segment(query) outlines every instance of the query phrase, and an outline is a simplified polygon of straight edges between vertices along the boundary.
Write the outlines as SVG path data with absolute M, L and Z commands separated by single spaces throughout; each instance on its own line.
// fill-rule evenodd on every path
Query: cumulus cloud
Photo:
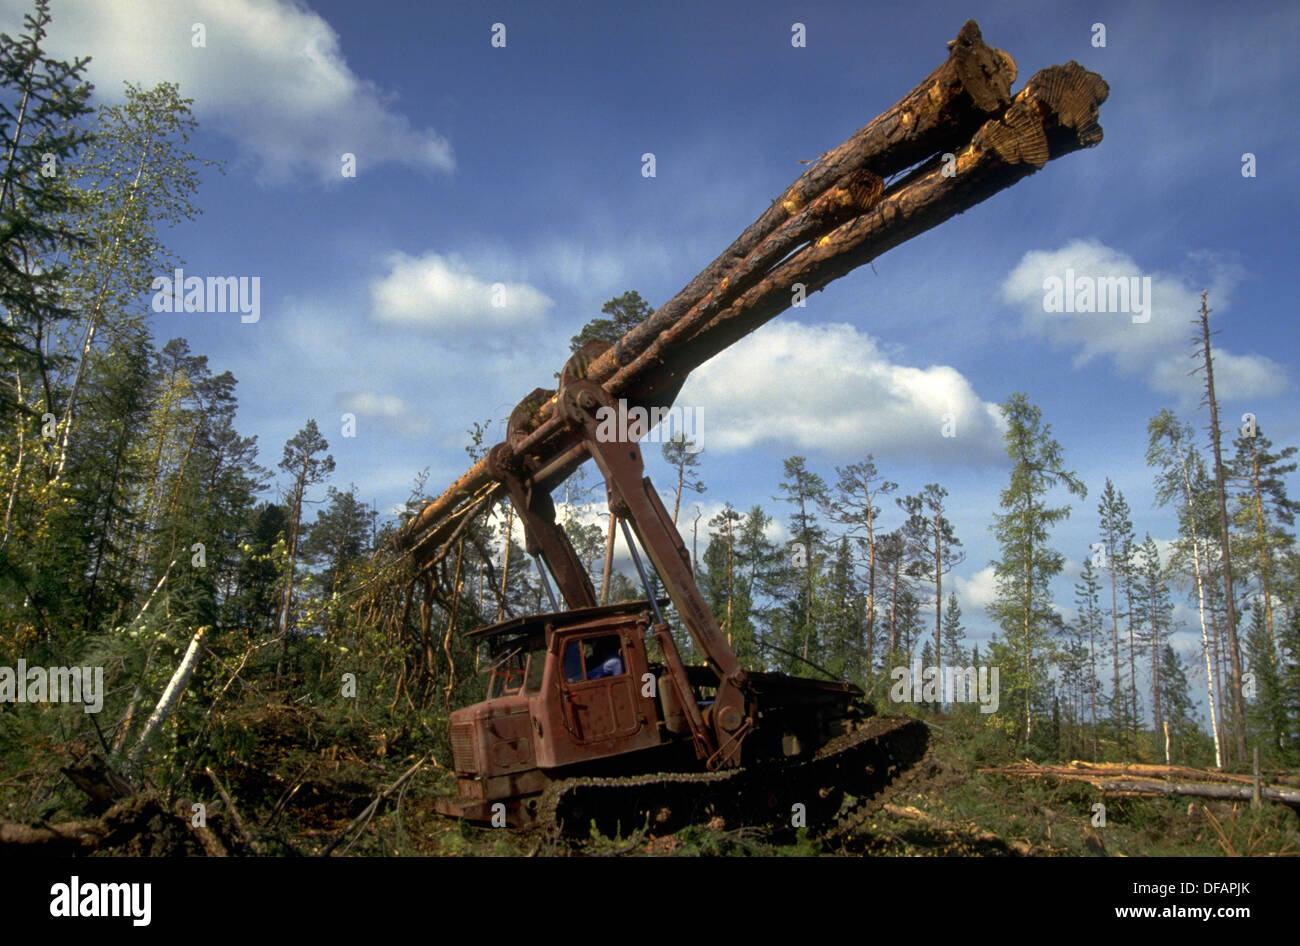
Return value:
M 553 303 L 547 295 L 527 284 L 504 281 L 477 274 L 459 257 L 429 253 L 417 258 L 397 251 L 386 258 L 387 273 L 370 284 L 371 317 L 377 320 L 404 326 L 456 330 L 493 329 L 533 323 L 541 319 Z
M 953 575 L 952 580 L 955 585 L 959 601 L 965 611 L 971 607 L 985 609 L 996 600 L 997 590 L 995 569 L 991 566 L 986 566 L 967 578 L 960 575 Z
M 343 409 L 358 415 L 358 419 L 374 419 L 403 434 L 415 436 L 425 433 L 431 428 L 428 420 L 413 410 L 409 404 L 398 396 L 365 390 L 342 394 L 338 400 Z
M 1031 336 L 1044 338 L 1060 348 L 1074 351 L 1076 368 L 1098 359 L 1108 359 L 1121 374 L 1143 377 L 1152 390 L 1189 399 L 1199 397 L 1202 379 L 1191 373 L 1190 323 L 1200 308 L 1200 290 L 1177 277 L 1141 268 L 1129 255 L 1095 241 L 1076 240 L 1059 249 L 1028 251 L 1001 284 L 1001 296 L 1022 310 L 1022 328 Z M 1288 387 L 1284 366 L 1262 355 L 1238 354 L 1216 344 L 1214 351 L 1216 393 L 1225 400 L 1277 395 Z M 1230 268 L 1212 267 L 1211 319 L 1228 309 L 1228 292 L 1236 275 Z M 1103 311 L 1058 311 L 1062 309 L 1090 308 Z M 1090 303 L 1085 293 L 1095 291 Z
M 389 162 L 437 172 L 451 172 L 455 165 L 451 143 L 431 128 L 415 128 L 393 106 L 393 96 L 353 72 L 343 56 L 338 34 L 321 16 L 292 0 L 190 0 L 186 3 L 160 3 L 155 0 L 65 0 L 55 5 L 47 47 L 57 58 L 93 57 L 88 73 L 100 96 L 120 97 L 123 80 L 151 86 L 162 81 L 178 82 L 183 96 L 194 98 L 196 113 L 206 126 L 232 137 L 261 180 L 276 183 L 303 172 L 320 180 L 342 180 L 342 154 L 354 154 L 359 171 Z M 22 15 L 30 9 L 30 0 L 0 0 L 0 16 L 11 35 L 19 31 Z M 203 46 L 195 46 L 201 25 Z
M 848 324 L 807 325 L 795 321 L 772 322 L 694 371 L 676 403 L 700 411 L 703 445 L 721 453 L 768 443 L 794 449 L 822 449 L 845 455 L 896 450 L 935 461 L 988 460 L 1000 457 L 1001 418 L 996 404 L 981 400 L 961 373 L 949 366 L 913 367 L 892 362 L 874 339 Z

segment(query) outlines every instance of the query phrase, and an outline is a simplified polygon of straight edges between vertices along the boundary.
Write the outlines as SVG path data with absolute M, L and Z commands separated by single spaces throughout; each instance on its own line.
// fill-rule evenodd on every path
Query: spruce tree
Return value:
M 1040 409 L 1030 403 L 1026 394 L 1013 394 L 1001 408 L 1007 427 L 1004 438 L 1012 466 L 1009 485 L 1001 492 L 1001 512 L 996 515 L 993 529 L 1001 548 L 1000 558 L 993 562 L 997 581 L 997 597 L 987 611 L 1001 629 L 1000 644 L 1007 659 L 1002 677 L 1009 684 L 1016 740 L 1028 745 L 1032 737 L 1034 705 L 1047 681 L 1045 652 L 1057 618 L 1051 601 L 1050 582 L 1063 569 L 1063 556 L 1048 546 L 1050 528 L 1069 516 L 1069 506 L 1048 506 L 1047 495 L 1055 487 L 1064 487 L 1068 493 L 1083 498 L 1087 490 L 1074 473 L 1065 469 L 1062 448 L 1051 436 L 1051 427 L 1043 423 Z

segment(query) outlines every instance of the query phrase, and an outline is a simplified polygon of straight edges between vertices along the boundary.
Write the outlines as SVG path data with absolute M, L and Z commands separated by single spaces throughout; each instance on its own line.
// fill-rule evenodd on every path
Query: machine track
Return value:
M 811 828 L 829 821 L 839 813 L 845 791 L 861 800 L 879 794 L 898 774 L 914 765 L 926 752 L 929 731 L 923 722 L 910 717 L 869 717 L 852 732 L 832 740 L 811 757 L 710 773 L 661 773 L 624 777 L 572 778 L 552 783 L 542 794 L 537 820 L 555 840 L 586 835 L 593 823 L 602 834 L 615 835 L 648 826 L 657 835 L 721 816 L 729 826 L 758 825 L 787 828 L 793 824 L 796 804 L 802 804 L 806 825 Z
M 819 835 L 819 840 L 832 848 L 845 842 L 855 835 L 891 801 L 907 791 L 918 780 L 924 781 L 929 773 L 927 762 L 932 758 L 928 747 L 920 758 L 887 785 L 887 789 L 871 796 L 859 797 L 839 812 L 833 824 L 828 824 Z

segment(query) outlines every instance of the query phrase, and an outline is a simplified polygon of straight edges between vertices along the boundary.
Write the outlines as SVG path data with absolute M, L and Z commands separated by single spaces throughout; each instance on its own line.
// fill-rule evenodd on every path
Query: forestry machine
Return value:
M 561 374 L 558 391 L 536 390 L 511 413 L 506 441 L 491 450 L 487 463 L 516 510 L 552 611 L 508 619 L 470 633 L 487 650 L 488 698 L 450 714 L 450 738 L 459 797 L 439 799 L 438 811 L 475 822 L 586 832 L 594 820 L 603 831 L 643 827 L 662 831 L 721 816 L 727 823 L 812 824 L 835 816 L 846 792 L 861 798 L 877 794 L 898 771 L 917 762 L 927 746 L 926 726 L 908 717 L 878 717 L 854 684 L 743 669 L 693 578 L 688 552 L 645 471 L 638 441 L 648 432 L 643 424 L 600 424 L 613 410 L 639 416 L 597 382 L 583 378 L 585 366 L 610 346 L 597 340 L 575 353 Z M 621 528 L 648 597 L 601 606 L 585 569 L 555 517 L 551 492 L 587 458 L 594 459 L 605 481 L 610 512 Z M 685 665 L 663 611 L 668 602 L 705 659 L 705 666 Z M 554 405 L 544 441 L 533 428 L 542 403 Z M 667 596 L 657 596 L 638 549 L 642 549 Z M 671 404 L 677 390 L 661 391 L 652 400 Z M 563 600 L 557 602 L 548 573 Z

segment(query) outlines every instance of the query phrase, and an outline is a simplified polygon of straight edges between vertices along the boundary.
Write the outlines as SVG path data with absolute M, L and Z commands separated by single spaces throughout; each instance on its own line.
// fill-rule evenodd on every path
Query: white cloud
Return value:
M 965 610 L 973 607 L 986 608 L 996 600 L 997 590 L 995 569 L 991 566 L 987 566 L 967 578 L 957 575 L 953 576 L 959 601 Z
M 823 449 L 844 455 L 895 450 L 934 461 L 1000 458 L 1001 423 L 997 405 L 981 400 L 961 373 L 948 366 L 913 367 L 892 362 L 874 339 L 848 324 L 806 325 L 792 320 L 770 323 L 695 370 L 678 398 L 676 404 L 700 410 L 703 445 L 721 453 L 769 443 L 792 449 Z M 944 437 L 944 425 L 951 419 L 954 437 Z
M 428 420 L 414 411 L 408 403 L 398 396 L 366 390 L 342 394 L 339 399 L 341 405 L 345 410 L 355 413 L 361 418 L 377 419 L 403 434 L 414 436 L 425 433 L 431 428 Z
M 1029 251 L 1001 283 L 1002 299 L 1021 307 L 1024 329 L 1029 335 L 1044 338 L 1061 348 L 1075 350 L 1074 365 L 1079 368 L 1096 359 L 1108 358 L 1121 374 L 1142 376 L 1153 390 L 1193 400 L 1201 394 L 1202 377 L 1192 374 L 1192 320 L 1200 308 L 1200 291 L 1173 275 L 1144 270 L 1128 255 L 1095 241 L 1076 240 L 1055 251 Z M 1214 349 L 1216 394 L 1222 399 L 1254 398 L 1278 394 L 1288 387 L 1285 368 L 1265 356 L 1236 354 L 1217 344 Z M 1083 280 L 1125 278 L 1135 290 L 1125 311 L 1081 312 L 1047 311 L 1047 280 L 1059 279 L 1064 287 L 1082 285 Z M 1202 258 L 1198 267 L 1211 273 L 1209 286 L 1212 321 L 1229 307 L 1229 289 L 1238 276 L 1233 268 Z M 1113 302 L 1101 305 L 1104 292 L 1097 293 L 1096 308 L 1112 308 Z
M 343 56 L 338 34 L 321 16 L 292 0 L 190 0 L 186 3 L 160 3 L 155 0 L 63 0 L 55 5 L 47 47 L 57 58 L 93 57 L 88 72 L 101 97 L 120 99 L 123 80 L 151 86 L 161 81 L 179 82 L 181 95 L 195 99 L 195 113 L 205 125 L 232 137 L 263 181 L 281 181 L 303 172 L 322 180 L 341 181 L 341 155 L 353 153 L 360 174 L 385 162 L 450 173 L 455 164 L 450 143 L 431 128 L 418 129 L 392 107 L 394 97 L 354 73 Z M 30 0 L 0 0 L 0 17 L 7 32 L 16 33 Z M 205 46 L 193 46 L 195 24 L 203 24 Z
M 408 326 L 455 330 L 494 329 L 538 322 L 553 304 L 550 298 L 532 286 L 475 274 L 460 257 L 428 253 L 421 257 L 412 257 L 396 251 L 386 258 L 387 273 L 370 284 L 370 316 L 379 321 Z

